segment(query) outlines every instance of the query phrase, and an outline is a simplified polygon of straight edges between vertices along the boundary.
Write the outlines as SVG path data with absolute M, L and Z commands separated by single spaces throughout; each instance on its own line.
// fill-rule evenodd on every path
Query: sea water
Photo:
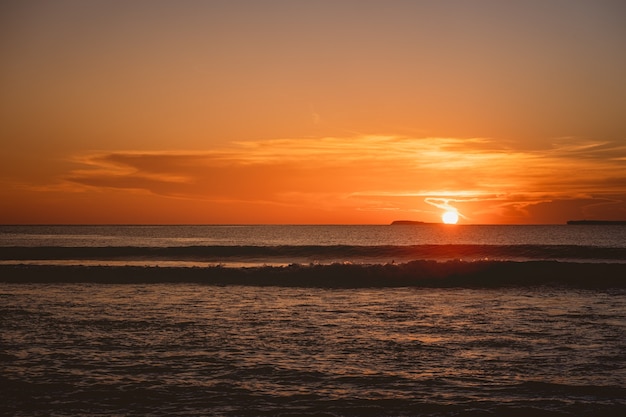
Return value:
M 398 246 L 436 244 L 531 245 L 573 245 L 609 247 L 626 247 L 626 226 L 516 225 L 458 225 L 424 224 L 420 225 L 198 225 L 144 225 L 140 226 L 118 225 L 96 225 L 0 226 L 0 246 L 63 246 L 67 247 L 86 246 L 96 247 L 119 246 L 166 247 L 195 246 L 314 246 L 319 245 L 380 246 L 387 245 Z
M 559 226 L 143 226 L 1 227 L 0 252 L 5 263 L 0 270 L 0 415 L 188 415 L 467 416 L 564 416 L 624 415 L 626 411 L 626 286 L 623 282 L 625 234 L 624 227 Z M 448 285 L 432 285 L 427 276 L 443 271 L 456 270 Z M 565 280 L 552 281 L 545 270 L 581 274 L 575 285 Z M 406 280 L 395 286 L 398 271 L 406 271 Z M 232 278 L 234 274 L 252 274 L 252 281 Z M 149 265 L 181 260 L 177 267 Z M 616 275 L 601 285 L 603 271 Z M 130 262 L 145 262 L 148 267 L 123 266 Z M 215 284 L 213 272 L 227 273 Z M 547 275 L 538 281 L 531 276 Z
M 0 226 L 0 261 L 6 263 L 44 260 L 49 264 L 80 260 L 83 265 L 90 262 L 131 264 L 137 261 L 152 261 L 143 264 L 165 265 L 169 262 L 187 261 L 190 267 L 218 263 L 231 266 L 254 265 L 285 265 L 291 263 L 322 263 L 345 262 L 373 263 L 400 262 L 428 259 L 437 261 L 455 259 L 473 260 L 482 259 L 517 260 L 576 260 L 584 262 L 626 262 L 626 226 L 510 225 L 493 226 L 432 224 L 413 226 L 310 226 L 306 225 L 198 226 Z

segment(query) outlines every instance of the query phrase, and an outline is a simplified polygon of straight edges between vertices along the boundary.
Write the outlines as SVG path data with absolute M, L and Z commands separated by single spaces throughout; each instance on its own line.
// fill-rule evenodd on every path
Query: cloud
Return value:
M 94 152 L 73 157 L 82 167 L 67 174 L 64 179 L 67 183 L 99 189 L 122 189 L 131 192 L 141 191 L 171 197 L 207 200 L 258 201 L 284 205 L 317 204 L 321 207 L 347 207 L 369 210 L 407 210 L 450 209 L 462 206 L 476 214 L 493 214 L 516 213 L 521 216 L 528 215 L 529 207 L 558 200 L 587 199 L 587 206 L 613 204 L 622 200 L 613 197 L 603 200 L 603 195 L 626 195 L 626 146 L 608 142 L 560 141 L 542 150 L 516 150 L 490 139 L 420 138 L 377 136 L 362 136 L 345 138 L 299 139 L 282 139 L 234 143 L 228 147 L 211 151 L 131 152 Z

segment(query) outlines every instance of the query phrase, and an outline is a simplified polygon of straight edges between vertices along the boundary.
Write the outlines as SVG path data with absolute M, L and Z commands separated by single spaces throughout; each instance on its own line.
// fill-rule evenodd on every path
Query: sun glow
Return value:
M 455 224 L 457 223 L 459 218 L 458 214 L 454 211 L 446 211 L 442 216 L 442 220 L 444 224 Z

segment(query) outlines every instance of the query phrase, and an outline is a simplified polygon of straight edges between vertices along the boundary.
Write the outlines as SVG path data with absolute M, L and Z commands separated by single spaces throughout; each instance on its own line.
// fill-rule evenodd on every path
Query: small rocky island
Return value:
M 391 225 L 424 225 L 431 224 L 433 223 L 422 222 L 422 221 L 402 220 L 396 220 L 392 222 Z

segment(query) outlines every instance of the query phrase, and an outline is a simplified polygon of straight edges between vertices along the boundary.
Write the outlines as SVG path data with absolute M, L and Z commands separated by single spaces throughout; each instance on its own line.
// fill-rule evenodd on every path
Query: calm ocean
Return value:
M 423 225 L 419 226 L 0 226 L 0 414 L 20 416 L 128 415 L 321 416 L 626 416 L 626 226 L 463 226 Z

